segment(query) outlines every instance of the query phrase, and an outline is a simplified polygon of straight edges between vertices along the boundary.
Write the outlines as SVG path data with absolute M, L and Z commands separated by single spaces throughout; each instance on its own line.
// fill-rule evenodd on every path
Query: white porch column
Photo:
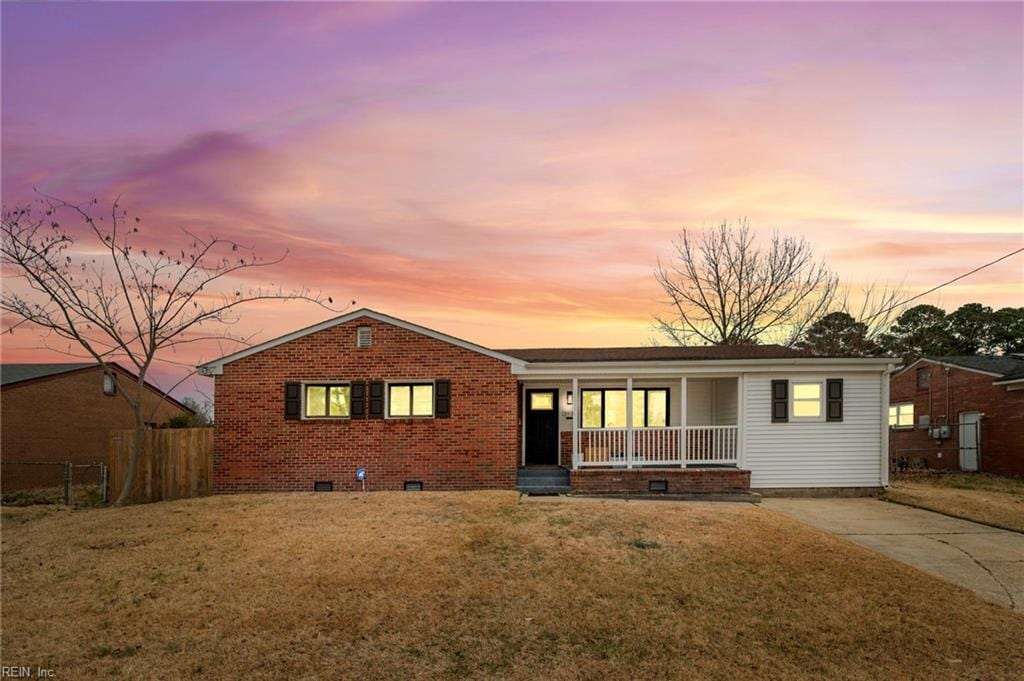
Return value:
M 680 426 L 679 449 L 679 457 L 684 468 L 685 466 L 687 454 L 686 448 L 687 432 L 687 377 L 683 376 L 680 380 L 680 397 L 679 401 L 680 409 L 680 417 L 679 422 Z
M 633 378 L 628 376 L 626 386 L 626 396 L 627 400 L 626 405 L 627 409 L 626 418 L 626 450 L 627 468 L 633 468 L 633 456 L 634 452 L 633 441 Z
M 880 465 L 880 482 L 883 487 L 889 487 L 889 435 L 888 414 L 890 398 L 890 376 L 893 366 L 889 364 L 881 374 L 881 404 Z
M 746 382 L 745 378 L 745 374 L 740 374 L 737 380 L 737 423 L 738 427 L 737 432 L 737 468 L 743 468 L 745 461 L 745 412 L 746 414 L 745 399 L 746 393 L 745 386 Z
M 579 451 L 578 415 L 581 408 L 578 387 L 578 378 L 572 378 L 572 455 L 571 460 L 573 469 L 577 468 L 580 454 Z

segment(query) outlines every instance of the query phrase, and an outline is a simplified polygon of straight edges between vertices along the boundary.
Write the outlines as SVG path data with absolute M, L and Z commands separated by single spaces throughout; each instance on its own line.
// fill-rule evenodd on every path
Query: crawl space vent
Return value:
M 423 483 L 420 481 L 404 481 L 404 491 L 422 491 L 423 487 Z
M 668 491 L 668 484 L 667 480 L 649 480 L 649 492 L 664 493 Z
M 333 481 L 315 481 L 314 484 L 314 492 L 328 492 L 333 491 Z

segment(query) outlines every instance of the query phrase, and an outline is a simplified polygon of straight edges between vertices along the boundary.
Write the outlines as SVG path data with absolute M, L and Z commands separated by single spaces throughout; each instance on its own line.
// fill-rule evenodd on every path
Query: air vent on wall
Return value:
M 314 492 L 328 492 L 333 491 L 333 481 L 314 481 Z
M 404 491 L 422 491 L 423 487 L 423 483 L 420 481 L 404 481 Z
M 667 480 L 649 480 L 649 492 L 664 493 L 668 491 L 668 485 Z
M 366 326 L 357 327 L 357 348 L 367 348 L 371 346 L 372 340 L 372 327 Z

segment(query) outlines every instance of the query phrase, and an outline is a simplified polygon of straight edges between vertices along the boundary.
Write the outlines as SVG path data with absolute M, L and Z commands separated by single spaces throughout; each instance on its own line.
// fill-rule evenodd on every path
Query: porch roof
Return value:
M 671 346 L 625 347 L 557 348 L 503 349 L 497 352 L 533 363 L 541 363 L 629 361 L 661 361 L 684 360 L 696 361 L 811 358 L 816 356 L 811 352 L 778 345 L 741 345 L 737 346 Z

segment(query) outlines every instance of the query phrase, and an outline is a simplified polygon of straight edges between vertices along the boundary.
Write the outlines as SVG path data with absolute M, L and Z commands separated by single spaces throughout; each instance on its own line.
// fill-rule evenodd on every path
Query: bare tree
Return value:
M 695 233 L 685 230 L 674 244 L 675 251 L 668 266 L 659 260 L 656 277 L 673 309 L 671 317 L 656 316 L 656 328 L 671 342 L 682 345 L 690 343 L 732 345 L 772 341 L 794 343 L 809 325 L 831 307 L 838 289 L 838 277 L 814 256 L 813 249 L 805 239 L 785 236 L 774 231 L 765 244 L 759 243 L 745 219 L 734 225 L 724 222 L 712 229 Z
M 117 385 L 123 378 L 111 367 L 114 361 L 125 361 L 138 376 L 129 390 L 119 385 L 116 392 L 128 402 L 134 415 L 136 438 L 126 471 L 125 484 L 115 504 L 123 504 L 129 497 L 139 462 L 144 431 L 156 413 L 144 413 L 145 379 L 155 363 L 162 362 L 179 367 L 188 366 L 171 355 L 184 345 L 207 342 L 247 343 L 249 339 L 231 332 L 229 327 L 238 321 L 238 308 L 251 302 L 271 300 L 304 300 L 329 308 L 332 298 L 304 289 L 249 287 L 243 281 L 249 273 L 281 263 L 285 256 L 263 260 L 233 240 L 213 237 L 203 238 L 182 229 L 182 247 L 141 246 L 140 218 L 130 216 L 115 200 L 107 217 L 93 214 L 98 200 L 79 206 L 44 195 L 33 203 L 2 211 L 2 265 L 13 281 L 7 279 L 0 301 L 0 309 L 19 320 L 6 328 L 9 333 L 24 323 L 80 349 L 99 363 Z M 60 224 L 64 214 L 72 218 L 82 235 Z M 191 375 L 191 365 L 187 376 L 166 391 L 165 396 Z
M 875 342 L 892 327 L 898 317 L 907 307 L 903 283 L 894 285 L 874 282 L 855 290 L 845 286 L 836 296 L 831 311 L 847 313 L 865 327 L 865 337 L 869 340 Z

